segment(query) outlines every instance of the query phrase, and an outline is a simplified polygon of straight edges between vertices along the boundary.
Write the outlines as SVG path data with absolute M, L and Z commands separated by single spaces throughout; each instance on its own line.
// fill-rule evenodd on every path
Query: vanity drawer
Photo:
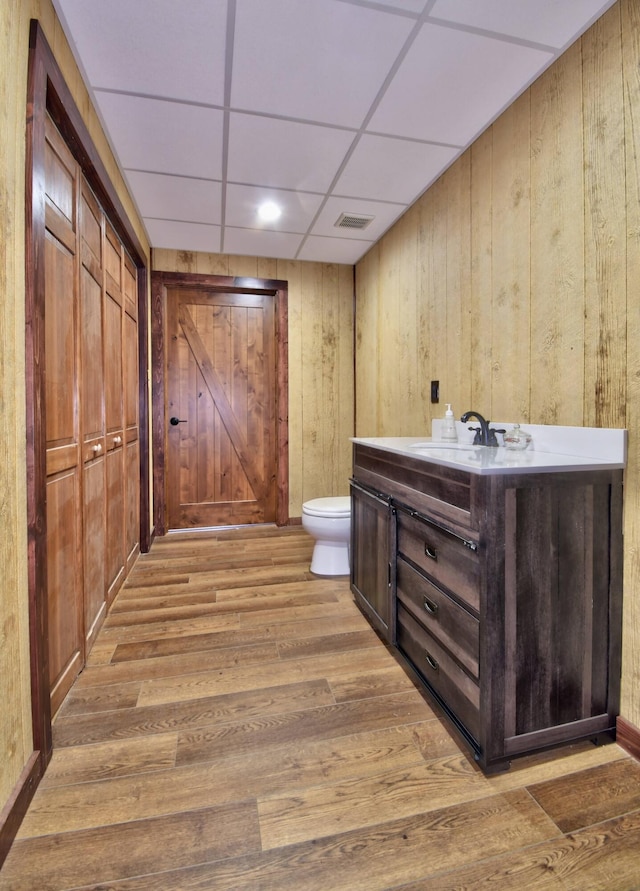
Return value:
M 436 581 L 440 583 L 475 610 L 479 612 L 479 564 L 477 553 L 465 544 L 462 539 L 441 527 L 399 510 L 397 515 L 398 527 L 398 553 L 407 558 Z
M 397 642 L 400 649 L 410 660 L 417 670 L 477 741 L 479 737 L 479 687 L 436 640 L 399 604 L 398 609 Z
M 473 677 L 478 678 L 479 645 L 479 622 L 476 618 L 418 572 L 401 558 L 397 559 L 397 597 L 405 608 L 432 636 L 448 649 L 454 657 Z

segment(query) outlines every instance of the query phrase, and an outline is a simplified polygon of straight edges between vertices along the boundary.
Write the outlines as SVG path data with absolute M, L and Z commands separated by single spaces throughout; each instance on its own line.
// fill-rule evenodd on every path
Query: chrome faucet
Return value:
M 474 411 L 466 411 L 460 419 L 462 423 L 467 423 L 471 417 L 476 418 L 480 425 L 479 427 L 470 427 L 469 430 L 475 430 L 475 434 L 473 442 L 474 445 L 480 445 L 492 447 L 498 447 L 498 442 L 496 437 L 496 433 L 505 433 L 504 429 L 495 429 L 489 427 L 490 421 L 483 418 L 485 417 Z

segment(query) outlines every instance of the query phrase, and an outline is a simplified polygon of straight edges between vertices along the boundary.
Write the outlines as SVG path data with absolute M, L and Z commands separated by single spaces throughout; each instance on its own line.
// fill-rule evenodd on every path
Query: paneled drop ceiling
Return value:
M 154 247 L 354 264 L 477 136 L 615 0 L 298 0 L 53 0 Z M 277 203 L 283 212 L 276 222 L 259 222 L 256 210 L 265 199 Z M 363 228 L 335 226 L 341 215 L 372 220 Z

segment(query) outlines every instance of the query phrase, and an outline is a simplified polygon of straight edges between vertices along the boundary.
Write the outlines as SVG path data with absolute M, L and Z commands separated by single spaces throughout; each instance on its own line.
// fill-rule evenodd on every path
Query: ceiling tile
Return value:
M 136 203 L 147 226 L 152 245 L 188 250 L 227 251 L 243 254 L 319 260 L 354 263 L 490 123 L 537 77 L 568 43 L 616 0 L 187 0 L 52 0 Z M 267 197 L 283 205 L 281 220 L 259 228 L 255 209 Z M 375 217 L 367 230 L 335 228 L 340 213 Z
M 214 179 L 222 179 L 222 135 L 223 113 L 217 110 L 171 102 L 99 92 L 96 97 L 100 110 L 117 151 L 122 166 L 126 168 Z
M 228 174 L 228 181 L 247 184 L 258 183 L 274 187 L 324 192 L 329 188 L 355 135 L 352 131 L 243 114 L 231 114 L 230 119 Z
M 303 236 L 296 234 L 263 230 L 263 231 L 225 227 L 223 248 L 223 252 L 238 255 L 266 257 L 278 259 L 294 259 L 301 242 Z
M 442 171 L 457 155 L 456 149 L 388 137 L 363 135 L 333 190 L 334 194 L 363 197 L 406 204 L 411 203 Z
M 309 236 L 304 243 L 298 254 L 297 259 L 311 261 L 336 263 L 353 265 L 372 247 L 373 242 L 353 239 L 345 240 L 341 238 L 332 238 L 320 236 Z
M 518 2 L 511 0 L 469 0 L 436 0 L 434 7 L 429 11 L 431 16 L 508 35 L 558 48 L 562 48 L 584 30 L 587 24 L 615 2 L 615 0 L 568 0 L 538 0 L 534 3 Z
M 429 0 L 377 0 L 377 5 L 387 7 L 398 10 L 401 10 L 418 14 L 422 13 Z
M 156 248 L 164 248 L 180 250 L 220 253 L 220 226 L 152 219 L 145 219 L 144 221 L 152 246 Z
M 552 58 L 551 53 L 461 31 L 426 23 L 413 44 L 368 126 L 368 130 L 462 146 L 466 146 L 510 102 L 518 88 L 523 88 Z
M 351 198 L 329 197 L 326 202 L 313 227 L 311 234 L 346 239 L 377 240 L 406 209 L 405 205 Z M 334 226 L 342 213 L 357 216 L 374 216 L 373 220 L 364 230 L 350 229 L 341 229 Z
M 226 22 L 226 3 L 213 3 L 209 0 L 189 0 L 188 6 L 169 0 L 56 0 L 71 30 L 86 71 L 92 86 L 223 105 L 224 89 Z
M 219 223 L 221 218 L 221 183 L 212 181 L 134 171 L 128 171 L 127 179 L 136 197 L 137 204 L 142 216 L 205 223 Z
M 332 0 L 238 0 L 236 16 L 236 41 L 234 52 L 231 100 L 235 108 L 359 128 L 414 23 L 412 18 Z
M 307 231 L 322 201 L 322 195 L 231 184 L 227 186 L 226 199 L 225 225 L 252 229 L 270 230 L 301 234 Z M 282 208 L 282 215 L 278 220 L 267 224 L 261 224 L 257 215 L 259 206 L 266 201 L 273 201 Z

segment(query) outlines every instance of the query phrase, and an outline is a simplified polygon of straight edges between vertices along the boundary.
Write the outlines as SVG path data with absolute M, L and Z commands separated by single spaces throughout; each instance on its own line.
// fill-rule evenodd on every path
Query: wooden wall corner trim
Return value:
M 0 813 L 0 869 L 4 862 L 34 794 L 44 771 L 43 760 L 40 752 L 34 750 L 23 770 L 18 781 L 5 805 Z
M 636 727 L 625 719 L 619 716 L 616 722 L 616 739 L 619 745 L 627 752 L 635 758 L 640 760 L 640 729 Z

